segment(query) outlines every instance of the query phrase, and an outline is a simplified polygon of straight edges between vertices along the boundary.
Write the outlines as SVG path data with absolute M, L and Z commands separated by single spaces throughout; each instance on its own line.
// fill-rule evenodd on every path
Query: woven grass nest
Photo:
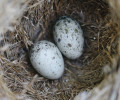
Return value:
M 118 50 L 119 43 L 118 45 L 119 36 L 118 32 L 119 26 L 113 19 L 111 15 L 111 11 L 108 4 L 102 0 L 47 0 L 39 1 L 35 0 L 29 2 L 26 10 L 19 20 L 19 25 L 16 25 L 14 32 L 8 30 L 4 35 L 4 39 L 0 41 L 1 47 L 7 44 L 12 44 L 5 50 L 1 51 L 0 61 L 2 68 L 2 77 L 1 81 L 5 81 L 0 84 L 5 84 L 6 88 L 4 89 L 11 94 L 10 98 L 14 99 L 29 100 L 24 98 L 28 98 L 31 100 L 72 100 L 80 92 L 85 91 L 89 91 L 100 84 L 102 80 L 104 80 L 106 73 L 104 73 L 103 68 L 106 65 L 111 66 L 113 63 L 113 59 L 119 54 Z M 65 57 L 64 56 L 65 66 L 65 70 L 64 74 L 60 79 L 56 80 L 50 80 L 43 77 L 35 71 L 30 62 L 28 53 L 32 44 L 40 40 L 48 40 L 54 42 L 52 34 L 53 30 L 54 23 L 62 16 L 69 16 L 77 20 L 83 30 L 85 40 L 84 49 L 83 55 L 79 58 L 75 60 L 71 60 Z

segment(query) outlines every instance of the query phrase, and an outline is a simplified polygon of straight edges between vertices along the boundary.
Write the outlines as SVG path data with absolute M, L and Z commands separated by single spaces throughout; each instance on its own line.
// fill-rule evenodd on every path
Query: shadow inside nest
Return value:
M 101 82 L 104 76 L 102 69 L 103 65 L 110 63 L 113 55 L 117 54 L 117 34 L 116 25 L 112 21 L 111 17 L 109 15 L 109 8 L 107 4 L 101 0 L 102 1 L 90 0 L 75 0 L 77 1 L 71 0 L 54 0 L 50 2 L 44 1 L 41 7 L 37 2 L 37 0 L 30 3 L 28 7 L 29 9 L 25 13 L 21 20 L 21 22 L 14 33 L 10 32 L 11 36 L 8 36 L 9 38 L 5 40 L 13 44 L 13 45 L 9 50 L 4 52 L 3 55 L 12 62 L 18 61 L 14 64 L 14 66 L 9 68 L 6 72 L 6 76 L 5 77 L 9 86 L 13 92 L 21 92 L 24 88 L 22 83 L 24 82 L 28 82 L 28 88 L 29 88 L 26 92 L 26 94 L 34 98 L 39 98 L 44 97 L 40 91 L 45 92 L 46 98 L 50 100 L 50 97 L 58 99 L 62 98 L 62 100 L 68 100 L 68 98 L 72 98 L 79 92 L 84 90 L 93 88 L 97 84 Z M 53 27 L 55 23 L 60 17 L 65 15 L 73 18 L 77 20 L 83 30 L 85 41 L 84 51 L 83 55 L 79 58 L 75 60 L 70 60 L 64 57 L 65 65 L 65 72 L 62 78 L 58 80 L 52 81 L 44 78 L 40 75 L 36 76 L 37 73 L 30 64 L 28 52 L 29 52 L 29 40 L 33 42 L 33 43 L 43 39 L 48 40 L 54 43 L 52 32 L 53 32 Z M 32 7 L 30 6 L 37 3 L 38 5 Z M 18 82 L 17 85 L 12 81 Z M 12 73 L 12 76 L 8 75 Z M 12 79 L 13 76 L 16 79 Z M 19 82 L 20 79 L 22 82 Z

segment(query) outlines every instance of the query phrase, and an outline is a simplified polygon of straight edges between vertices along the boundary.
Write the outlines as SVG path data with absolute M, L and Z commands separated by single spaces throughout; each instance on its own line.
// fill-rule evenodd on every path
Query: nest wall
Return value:
M 106 64 L 111 65 L 113 61 L 112 59 L 118 54 L 119 44 L 119 24 L 114 22 L 119 19 L 119 14 L 114 20 L 112 16 L 116 15 L 116 13 L 112 15 L 110 11 L 115 9 L 111 0 L 110 4 L 114 9 L 110 9 L 109 5 L 105 1 L 101 0 L 102 1 L 96 0 L 75 0 L 77 1 L 71 0 L 53 0 L 49 1 L 45 0 L 35 0 L 29 2 L 26 10 L 19 20 L 20 20 L 19 25 L 15 25 L 15 32 L 8 31 L 4 34 L 4 38 L 1 41 L 1 48 L 7 44 L 11 44 L 6 48 L 1 50 L 0 58 L 1 70 L 2 76 L 1 81 L 5 81 L 0 84 L 5 84 L 2 88 L 9 94 L 5 96 L 11 99 L 18 99 L 45 100 L 66 100 L 70 99 L 71 100 L 80 92 L 85 91 L 89 91 L 99 84 L 105 77 L 106 73 L 104 73 L 103 68 Z M 31 45 L 36 42 L 43 39 L 48 40 L 54 43 L 52 34 L 54 25 L 58 18 L 65 15 L 69 16 L 77 20 L 83 30 L 84 34 L 85 42 L 84 51 L 83 55 L 79 58 L 75 60 L 70 60 L 64 57 L 65 65 L 65 73 L 60 79 L 56 80 L 49 80 L 43 77 L 35 71 L 31 64 L 29 60 L 29 55 L 28 55 Z M 114 70 L 112 68 L 110 67 L 109 69 Z M 108 72 L 112 74 L 112 71 Z

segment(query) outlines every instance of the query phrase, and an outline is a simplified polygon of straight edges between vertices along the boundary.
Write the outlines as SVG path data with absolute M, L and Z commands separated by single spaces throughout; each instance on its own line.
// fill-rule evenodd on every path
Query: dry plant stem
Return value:
M 9 100 L 16 100 L 16 98 L 15 94 L 12 93 L 8 88 L 4 82 L 2 78 L 3 78 L 1 74 L 0 76 L 0 99 L 2 100 L 6 99 L 7 100 L 11 99 Z
M 119 57 L 115 59 L 113 59 L 113 64 L 111 68 L 110 68 L 111 70 L 112 71 L 108 73 L 110 74 L 106 74 L 106 76 L 103 82 L 98 86 L 89 92 L 88 93 L 84 92 L 79 94 L 79 95 L 74 98 L 74 100 L 101 100 L 102 97 L 102 100 L 119 100 L 120 96 L 120 87 L 119 89 L 120 85 L 120 76 L 119 78 L 120 72 L 120 63 L 118 62 L 120 59 L 120 57 Z M 109 67 L 111 66 L 107 66 Z

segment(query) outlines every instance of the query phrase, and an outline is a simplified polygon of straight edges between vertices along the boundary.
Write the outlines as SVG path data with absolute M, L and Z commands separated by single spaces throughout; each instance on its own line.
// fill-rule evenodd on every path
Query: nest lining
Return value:
M 96 84 L 100 83 L 104 76 L 102 69 L 103 65 L 107 64 L 111 62 L 112 57 L 117 54 L 118 43 L 117 26 L 112 20 L 109 12 L 109 8 L 107 4 L 103 1 L 89 0 L 84 1 L 80 0 L 72 1 L 74 0 L 54 0 L 49 2 L 45 1 L 40 5 L 37 0 L 31 1 L 28 7 L 28 11 L 25 12 L 23 17 L 22 17 L 20 25 L 16 27 L 16 32 L 6 32 L 4 40 L 0 43 L 3 45 L 6 43 L 10 43 L 12 44 L 9 49 L 1 53 L 4 56 L 1 56 L 3 69 L 5 74 L 4 77 L 6 82 L 8 86 L 14 93 L 25 94 L 29 97 L 36 99 L 46 100 L 45 99 L 51 100 L 55 99 L 60 100 L 64 100 L 73 99 L 75 95 L 81 91 L 91 89 L 96 86 Z M 64 57 L 65 63 L 65 72 L 62 78 L 58 80 L 54 80 L 54 81 L 46 79 L 39 74 L 35 71 L 30 63 L 28 54 L 30 45 L 35 42 L 44 39 L 54 42 L 53 38 L 52 33 L 53 26 L 59 17 L 63 16 L 65 15 L 70 16 L 78 21 L 82 28 L 84 33 L 85 42 L 84 51 L 83 55 L 78 59 L 74 60 L 70 60 Z

